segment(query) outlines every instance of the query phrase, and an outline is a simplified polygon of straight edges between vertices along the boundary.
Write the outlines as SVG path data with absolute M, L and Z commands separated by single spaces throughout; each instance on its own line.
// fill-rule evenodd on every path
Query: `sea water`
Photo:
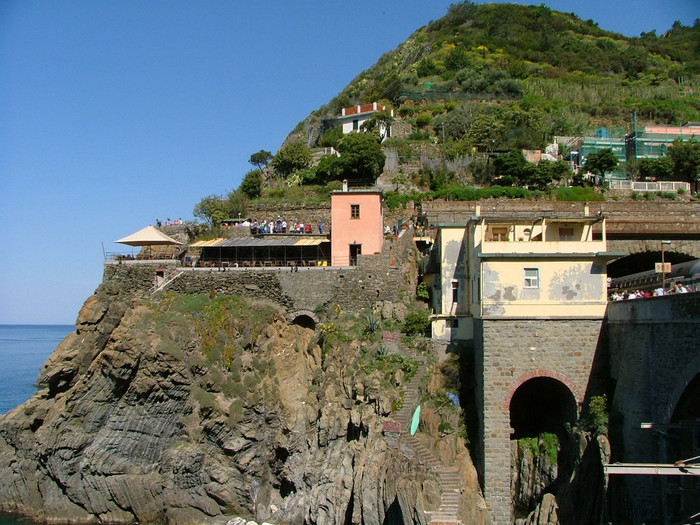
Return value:
M 34 385 L 42 365 L 62 340 L 75 328 L 71 325 L 0 325 L 0 415 L 4 414 L 29 399 L 36 390 Z M 0 525 L 32 525 L 33 521 L 23 518 L 0 513 Z
M 29 399 L 36 390 L 34 385 L 42 365 L 62 340 L 75 328 L 71 325 L 0 325 L 0 414 L 4 414 Z

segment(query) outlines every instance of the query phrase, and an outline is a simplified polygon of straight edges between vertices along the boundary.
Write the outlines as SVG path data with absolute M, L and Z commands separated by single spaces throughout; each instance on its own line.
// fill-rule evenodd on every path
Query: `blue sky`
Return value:
M 339 93 L 354 77 L 407 38 L 416 29 L 446 14 L 451 0 L 256 1 L 98 0 L 71 1 L 0 0 L 0 240 L 0 324 L 72 324 L 84 300 L 95 291 L 102 278 L 102 242 L 108 252 L 121 248 L 111 242 L 166 217 L 191 220 L 193 206 L 205 195 L 229 193 L 250 169 L 249 154 L 264 149 L 275 152 L 291 129 L 309 114 Z M 655 29 L 662 34 L 676 19 L 689 26 L 700 14 L 697 0 L 551 2 L 543 2 L 554 9 L 597 21 L 601 28 L 632 36 Z

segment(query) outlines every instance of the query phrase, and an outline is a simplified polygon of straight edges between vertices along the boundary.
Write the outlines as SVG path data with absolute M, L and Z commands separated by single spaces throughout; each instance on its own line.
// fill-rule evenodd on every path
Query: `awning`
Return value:
M 181 245 L 182 243 L 168 236 L 153 226 L 148 226 L 128 236 L 115 241 L 113 242 L 135 246 L 171 245 Z
M 331 242 L 325 237 L 303 237 L 300 235 L 295 235 L 279 236 L 273 235 L 262 237 L 239 237 L 227 239 L 216 245 L 216 247 L 226 248 L 227 247 L 262 247 L 305 246 L 316 246 L 326 242 Z
M 197 241 L 189 245 L 190 249 L 191 248 L 216 247 L 217 246 L 226 239 L 224 238 L 216 238 L 209 240 L 203 240 Z

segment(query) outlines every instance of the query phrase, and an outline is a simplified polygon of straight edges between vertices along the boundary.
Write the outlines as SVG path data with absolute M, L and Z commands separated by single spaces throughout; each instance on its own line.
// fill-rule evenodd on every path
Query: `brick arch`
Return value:
M 582 405 L 583 397 L 579 389 L 573 381 L 565 375 L 559 372 L 553 370 L 539 369 L 535 369 L 527 372 L 518 377 L 515 381 L 512 382 L 507 391 L 504 398 L 503 405 L 503 410 L 510 410 L 510 404 L 513 396 L 518 389 L 526 382 L 532 379 L 539 378 L 552 378 L 562 383 L 570 390 L 578 406 Z

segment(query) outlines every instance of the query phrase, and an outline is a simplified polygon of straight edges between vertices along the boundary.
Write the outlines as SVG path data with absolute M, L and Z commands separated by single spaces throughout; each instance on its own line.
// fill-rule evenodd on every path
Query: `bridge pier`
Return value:
M 477 455 L 484 496 L 494 525 L 509 525 L 514 522 L 511 489 L 511 400 L 518 389 L 530 381 L 541 378 L 561 384 L 561 391 L 574 400 L 577 413 L 587 394 L 602 392 L 605 378 L 604 365 L 607 361 L 601 333 L 603 319 L 475 319 L 475 357 L 477 389 L 476 398 L 480 424 Z

